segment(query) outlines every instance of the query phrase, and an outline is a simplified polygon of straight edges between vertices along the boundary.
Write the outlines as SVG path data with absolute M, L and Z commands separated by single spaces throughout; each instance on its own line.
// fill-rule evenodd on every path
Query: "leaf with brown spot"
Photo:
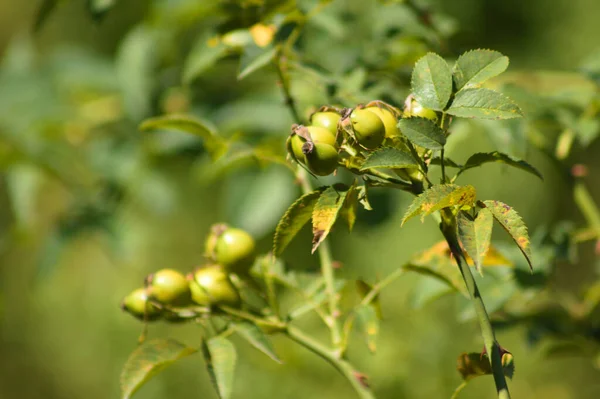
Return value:
M 313 233 L 313 240 L 312 253 L 314 253 L 318 247 L 326 238 L 337 219 L 343 207 L 350 188 L 343 184 L 337 184 L 324 190 L 313 209 L 312 217 Z
M 121 373 L 121 398 L 126 399 L 131 398 L 136 391 L 151 378 L 170 365 L 177 360 L 190 355 L 196 352 L 196 350 L 172 339 L 157 339 L 148 341 L 138 347 L 130 356 L 124 366 Z
M 510 206 L 502 202 L 493 200 L 482 201 L 483 206 L 490 210 L 493 216 L 500 225 L 506 230 L 517 245 L 525 257 L 529 265 L 531 270 L 533 270 L 531 249 L 530 244 L 530 239 L 528 234 L 527 227 L 518 213 Z
M 464 186 L 459 186 L 451 184 L 435 185 L 430 188 L 414 199 L 404 216 L 401 223 L 402 225 L 409 219 L 422 213 L 422 220 L 428 215 L 441 209 L 457 205 L 462 206 L 474 204 L 476 197 L 476 192 L 474 187 L 470 185 Z

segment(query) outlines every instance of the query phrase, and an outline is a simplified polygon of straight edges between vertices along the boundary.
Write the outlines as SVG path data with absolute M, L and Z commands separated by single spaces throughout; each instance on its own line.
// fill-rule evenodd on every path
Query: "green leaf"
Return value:
M 458 217 L 458 228 L 459 238 L 469 256 L 472 258 L 477 269 L 481 274 L 483 260 L 489 248 L 491 239 L 493 224 L 493 217 L 491 213 L 487 208 L 483 208 L 478 213 L 474 221 L 470 216 L 463 212 L 459 212 Z
M 288 245 L 302 228 L 311 218 L 316 204 L 321 194 L 325 190 L 325 186 L 302 196 L 298 199 L 290 206 L 277 225 L 274 237 L 273 252 L 276 256 L 280 256 Z
M 490 211 L 496 220 L 509 234 L 515 242 L 525 257 L 531 270 L 533 270 L 530 240 L 526 226 L 522 219 L 514 209 L 508 205 L 502 202 L 494 200 L 483 201 L 484 206 Z
M 457 205 L 460 206 L 471 205 L 475 202 L 476 196 L 476 192 L 474 187 L 470 185 L 464 186 L 459 186 L 451 184 L 446 184 L 442 185 L 436 185 L 428 189 L 414 199 L 404 216 L 401 223 L 402 225 L 409 219 L 423 213 L 422 219 L 426 216 L 441 209 Z
M 522 112 L 518 106 L 510 99 L 504 95 L 493 90 L 482 88 L 462 89 L 457 93 L 451 106 L 447 111 L 448 114 L 460 117 L 486 119 L 507 119 L 522 117 Z
M 470 157 L 462 168 L 458 171 L 457 176 L 461 174 L 466 170 L 480 166 L 485 163 L 496 162 L 503 163 L 528 172 L 538 177 L 543 180 L 543 177 L 537 169 L 525 161 L 497 151 L 487 153 L 475 153 Z
M 411 82 L 412 92 L 417 100 L 422 106 L 438 111 L 444 110 L 449 100 L 452 93 L 452 73 L 446 61 L 438 55 L 433 53 L 429 53 L 418 60 L 413 70 Z
M 356 221 L 356 217 L 358 205 L 359 188 L 358 187 L 355 180 L 349 189 L 340 214 L 346 221 L 350 232 L 353 228 Z
M 167 115 L 146 119 L 140 124 L 139 129 L 144 132 L 157 129 L 174 130 L 180 131 L 192 134 L 205 140 L 204 145 L 214 158 L 217 158 L 224 153 L 227 147 L 225 140 L 213 132 L 211 128 L 201 121 L 188 115 L 169 114 Z
M 210 377 L 220 399 L 228 399 L 231 395 L 234 377 L 235 366 L 237 359 L 237 354 L 234 345 L 227 339 L 220 336 L 216 336 L 203 343 L 202 350 Z
M 87 7 L 90 13 L 94 19 L 98 20 L 105 16 L 108 11 L 115 6 L 117 0 L 87 0 Z
M 36 14 L 33 26 L 33 31 L 38 32 L 43 26 L 52 12 L 54 11 L 60 0 L 42 0 L 42 1 L 36 12 Z
M 411 154 L 396 148 L 390 147 L 384 147 L 370 153 L 363 164 L 360 170 L 365 170 L 371 168 L 387 168 L 398 169 L 418 166 Z
M 344 205 L 346 197 L 350 188 L 342 184 L 337 184 L 326 188 L 318 199 L 312 213 L 313 237 L 312 253 L 314 253 L 318 247 L 326 238 L 337 219 Z
M 399 121 L 398 126 L 404 135 L 413 143 L 422 147 L 433 150 L 441 150 L 444 146 L 446 142 L 446 137 L 442 129 L 429 119 L 418 117 L 413 117 L 411 118 L 404 118 Z
M 447 157 L 444 157 L 444 165 L 447 167 L 457 168 L 459 169 L 463 167 L 464 166 L 459 164 Z M 439 157 L 435 157 L 431 159 L 430 164 L 431 165 L 441 166 L 441 158 Z
M 264 48 L 254 45 L 250 45 L 245 48 L 240 60 L 239 72 L 237 78 L 239 80 L 243 79 L 259 69 L 269 64 L 275 56 L 277 50 L 273 47 L 268 47 Z
M 152 377 L 177 360 L 190 355 L 196 352 L 196 350 L 176 341 L 172 339 L 156 339 L 145 342 L 141 345 L 131 354 L 123 368 L 121 374 L 120 382 L 121 386 L 121 398 L 128 399 L 145 383 Z
M 375 353 L 377 348 L 376 341 L 379 331 L 380 324 L 375 307 L 368 305 L 360 305 L 355 310 L 357 321 L 365 337 L 368 349 L 373 353 Z
M 276 362 L 281 364 L 283 363 L 280 358 L 276 354 L 272 345 L 268 338 L 259 327 L 249 322 L 237 322 L 234 328 L 237 333 L 254 347 Z
M 455 63 L 453 73 L 456 86 L 456 90 L 477 86 L 489 79 L 500 74 L 506 70 L 509 64 L 509 58 L 496 51 L 479 49 L 466 52 L 461 55 Z
M 185 85 L 190 83 L 211 67 L 221 58 L 227 54 L 229 50 L 227 45 L 217 38 L 209 34 L 203 33 L 197 40 L 194 46 L 187 57 L 183 65 L 182 80 Z

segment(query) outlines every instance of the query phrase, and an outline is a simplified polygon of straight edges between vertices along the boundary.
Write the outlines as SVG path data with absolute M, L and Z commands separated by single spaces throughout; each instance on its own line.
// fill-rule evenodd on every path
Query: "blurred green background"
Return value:
M 0 4 L 0 232 L 0 398 L 110 398 L 119 396 L 119 370 L 135 346 L 142 324 L 118 310 L 122 296 L 142 284 L 143 276 L 165 266 L 187 271 L 200 262 L 208 226 L 221 220 L 247 229 L 259 239 L 262 251 L 268 252 L 276 222 L 301 191 L 284 167 L 273 165 L 261 169 L 253 163 L 216 177 L 200 139 L 180 133 L 141 134 L 136 127 L 143 118 L 168 112 L 189 112 L 211 123 L 224 135 L 243 134 L 246 142 L 281 144 L 293 122 L 282 101 L 274 69 L 269 66 L 238 82 L 236 57 L 226 57 L 187 84 L 181 84 L 181 67 L 199 39 L 225 23 L 231 15 L 213 11 L 221 2 L 190 0 L 120 1 L 105 15 L 94 23 L 83 0 L 62 1 L 36 35 L 31 31 L 40 1 L 3 0 Z M 305 72 L 292 73 L 292 90 L 304 115 L 333 98 L 357 102 L 383 97 L 399 105 L 408 92 L 408 78 L 413 62 L 430 47 L 451 58 L 470 48 L 492 48 L 511 57 L 510 71 L 537 70 L 573 71 L 598 46 L 600 5 L 597 1 L 535 0 L 464 0 L 427 2 L 439 20 L 440 41 L 430 40 L 401 2 L 335 0 L 308 24 L 298 45 L 306 59 L 338 77 L 333 89 Z M 378 398 L 449 398 L 461 379 L 455 368 L 457 355 L 483 348 L 476 322 L 459 320 L 459 309 L 469 306 L 452 296 L 415 308 L 414 287 L 423 283 L 423 277 L 407 275 L 381 294 L 384 312 L 378 354 L 369 354 L 357 333 L 349 357 L 367 375 Z M 341 276 L 375 281 L 441 239 L 434 222 L 411 221 L 401 230 L 399 221 L 410 199 L 407 195 L 373 191 L 373 212 L 361 212 L 354 233 L 338 227 L 332 235 L 334 257 L 342 262 Z M 333 398 L 354 397 L 349 385 L 328 364 L 282 338 L 273 338 L 285 365 L 277 365 L 242 343 L 233 398 Z M 520 212 L 532 232 L 566 218 L 580 224 L 583 219 L 572 203 L 571 190 L 545 155 L 530 145 L 512 142 L 516 153 L 541 169 L 545 182 L 500 166 L 474 170 L 465 175 L 482 199 L 495 198 L 511 204 Z M 516 375 L 510 385 L 515 398 L 579 399 L 600 397 L 600 372 L 589 357 L 568 356 L 548 359 L 544 354 L 544 341 L 531 345 L 523 327 L 500 331 L 498 340 L 516 356 Z M 183 360 L 151 381 L 138 394 L 139 398 L 215 398 L 200 356 Z M 593 243 L 580 245 L 579 263 L 558 265 L 553 288 L 569 292 L 593 277 L 596 269 Z M 461 161 L 474 151 L 505 150 L 478 129 L 468 126 L 458 130 L 450 141 L 450 157 Z M 310 253 L 310 233 L 307 229 L 295 241 L 284 257 L 291 269 L 310 271 L 319 267 Z M 194 325 L 150 325 L 150 336 L 174 336 L 196 346 L 201 339 Z M 599 167 L 597 143 L 573 155 L 588 167 L 591 195 L 600 199 L 600 186 L 594 184 Z M 491 376 L 472 381 L 460 398 L 494 398 Z M 378 28 L 401 32 L 401 39 L 385 44 L 389 54 L 382 54 L 383 43 Z M 302 322 L 308 330 L 318 325 L 310 316 Z M 253 16 L 243 15 L 238 25 L 250 24 Z M 302 10 L 316 2 L 299 1 Z M 497 230 L 498 241 L 508 238 Z

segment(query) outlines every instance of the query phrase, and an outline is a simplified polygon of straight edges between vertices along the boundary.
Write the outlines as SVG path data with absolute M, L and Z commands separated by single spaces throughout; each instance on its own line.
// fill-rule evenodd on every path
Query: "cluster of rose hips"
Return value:
M 403 112 L 396 108 L 382 101 L 376 101 L 350 108 L 323 107 L 311 116 L 309 126 L 294 124 L 286 144 L 289 155 L 313 174 L 319 176 L 326 176 L 336 171 L 339 165 L 351 168 L 357 155 L 364 151 L 368 152 L 387 145 L 394 146 L 403 140 L 401 132 L 397 126 L 399 119 L 405 117 L 421 117 L 436 120 L 437 116 L 435 111 L 423 107 L 410 97 Z
M 194 309 L 200 307 L 208 309 L 218 306 L 240 307 L 241 299 L 238 287 L 234 284 L 235 278 L 245 278 L 256 259 L 255 240 L 245 231 L 222 224 L 218 224 L 211 227 L 211 232 L 206 241 L 205 252 L 206 264 L 197 268 L 186 276 L 180 272 L 172 269 L 162 269 L 146 277 L 144 287 L 136 289 L 124 298 L 121 306 L 123 310 L 144 321 L 152 321 L 162 318 L 169 321 L 176 321 L 197 315 Z

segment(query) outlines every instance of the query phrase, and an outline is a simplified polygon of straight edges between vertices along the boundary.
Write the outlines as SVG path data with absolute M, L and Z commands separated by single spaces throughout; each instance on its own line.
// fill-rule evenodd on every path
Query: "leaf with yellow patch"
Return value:
M 376 311 L 373 306 L 367 305 L 360 305 L 355 310 L 355 312 L 358 324 L 361 329 L 366 341 L 369 352 L 376 353 L 376 341 L 379 331 L 379 319 Z
M 474 187 L 470 185 L 464 186 L 459 186 L 451 184 L 435 185 L 430 188 L 414 199 L 404 216 L 401 223 L 402 225 L 409 219 L 422 213 L 422 219 L 426 216 L 441 209 L 453 206 L 464 206 L 474 204 L 476 197 L 476 192 Z
M 458 233 L 459 238 L 466 251 L 471 257 L 480 274 L 482 271 L 482 261 L 489 248 L 491 239 L 493 224 L 493 217 L 490 211 L 486 208 L 482 208 L 474 219 L 465 212 L 460 212 L 457 217 Z
M 313 236 L 313 240 L 312 253 L 314 253 L 318 247 L 326 238 L 341 212 L 350 188 L 343 184 L 336 184 L 325 189 L 319 198 L 315 206 L 312 214 Z

